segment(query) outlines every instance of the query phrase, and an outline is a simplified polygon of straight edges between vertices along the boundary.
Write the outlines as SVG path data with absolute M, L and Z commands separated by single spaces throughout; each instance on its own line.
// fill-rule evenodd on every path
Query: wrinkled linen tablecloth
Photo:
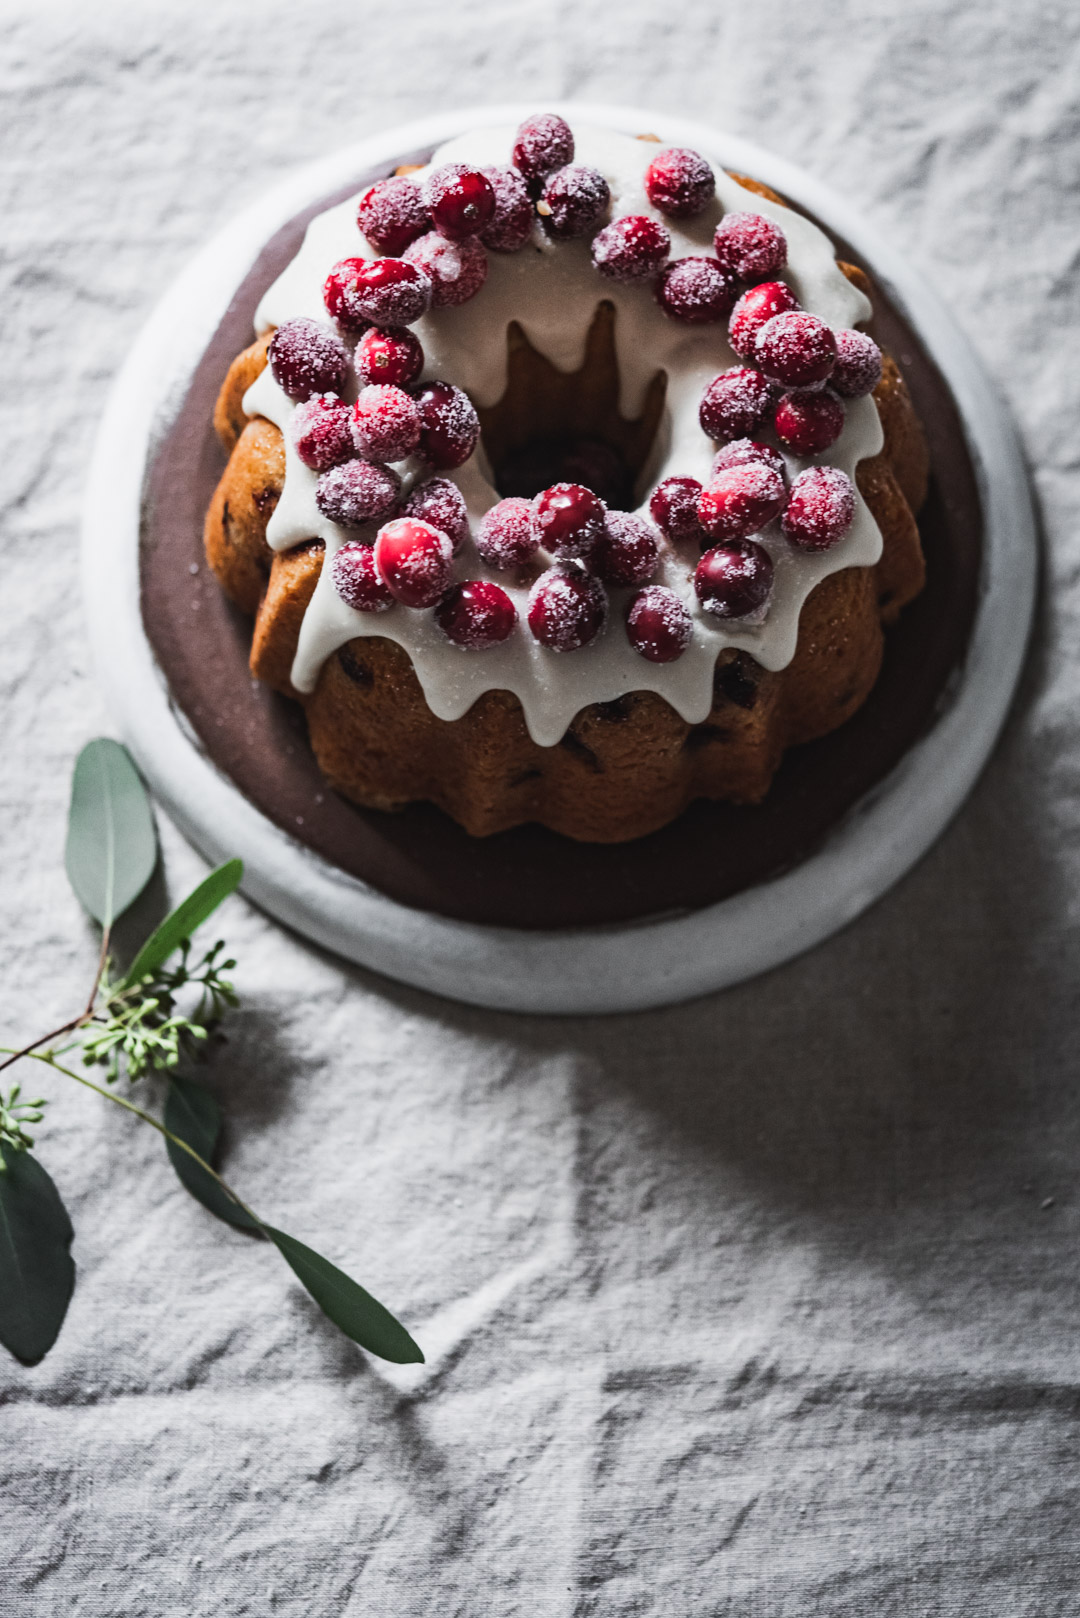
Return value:
M 60 863 L 70 765 L 81 743 L 109 727 L 87 660 L 75 536 L 90 445 L 110 380 L 157 296 L 204 239 L 292 164 L 427 109 L 529 95 L 641 103 L 714 121 L 776 149 L 848 194 L 935 281 L 1017 415 L 1047 539 L 1044 595 L 1025 681 L 1004 741 L 966 809 L 920 868 L 842 936 L 762 980 L 676 1009 L 604 1020 L 540 1020 L 464 1009 L 344 966 L 235 899 L 223 914 L 244 1004 L 209 1075 L 230 1116 L 227 1171 L 260 1208 L 343 1263 L 400 1311 L 434 1355 L 427 1373 L 386 1373 L 334 1333 L 269 1252 L 213 1223 L 177 1186 L 150 1131 L 57 1079 L 38 1148 L 75 1218 L 78 1291 L 56 1351 L 33 1371 L 0 1357 L 0 1608 L 5 1618 L 360 1615 L 692 1615 L 1046 1618 L 1080 1612 L 1080 1061 L 1076 1037 L 1080 972 L 1080 564 L 1077 167 L 1080 11 L 1039 3 L 661 5 L 247 3 L 68 6 L 11 0 L 1 8 L 3 320 L 2 942 L 5 1028 L 26 1037 L 67 1015 L 84 995 L 96 947 Z M 166 887 L 177 896 L 204 867 L 164 821 Z

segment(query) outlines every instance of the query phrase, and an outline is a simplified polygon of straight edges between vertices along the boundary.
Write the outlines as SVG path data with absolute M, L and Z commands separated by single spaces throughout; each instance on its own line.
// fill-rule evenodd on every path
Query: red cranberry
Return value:
M 345 261 L 361 265 L 347 277 L 342 277 L 341 297 L 349 319 L 354 321 L 358 319 L 378 325 L 409 325 L 426 313 L 431 304 L 432 288 L 430 280 L 418 267 L 399 258 L 384 258 L 363 261 Z M 339 264 L 332 273 L 342 270 Z
M 830 389 L 811 391 L 792 391 L 784 394 L 776 408 L 773 425 L 781 443 L 795 453 L 804 456 L 819 453 L 830 447 L 842 433 L 845 419 L 844 405 Z
M 710 258 L 692 255 L 677 260 L 664 270 L 657 283 L 656 296 L 664 312 L 674 319 L 689 324 L 715 323 L 723 319 L 731 312 L 738 296 L 738 283 Z
M 456 484 L 447 478 L 435 477 L 415 487 L 405 503 L 402 514 L 423 521 L 447 535 L 456 554 L 469 534 L 469 519 L 465 500 Z
M 781 313 L 797 310 L 799 306 L 794 294 L 785 282 L 771 281 L 752 288 L 743 294 L 734 305 L 729 323 L 729 340 L 734 351 L 743 359 L 752 359 L 758 331 L 768 320 Z
M 794 481 L 788 506 L 780 523 L 785 536 L 800 549 L 810 551 L 824 551 L 839 541 L 851 526 L 855 512 L 855 490 L 850 478 L 841 469 L 823 466 L 810 468 L 799 475 Z
M 488 270 L 486 253 L 478 241 L 472 238 L 452 241 L 435 232 L 430 232 L 416 240 L 405 252 L 405 261 L 415 265 L 427 275 L 432 285 L 432 306 L 439 307 L 460 305 L 472 298 L 484 284 Z
M 872 392 L 880 380 L 882 373 L 882 353 L 877 344 L 866 334 L 856 330 L 841 329 L 835 332 L 837 351 L 837 362 L 829 380 L 833 390 L 845 398 L 862 397 Z
M 653 525 L 638 515 L 620 511 L 609 511 L 605 516 L 603 531 L 589 559 L 589 568 L 607 583 L 619 585 L 643 585 L 654 575 L 659 559 L 659 537 Z
M 306 318 L 295 318 L 283 322 L 277 329 L 269 345 L 268 360 L 274 379 L 288 396 L 297 400 L 307 400 L 314 394 L 330 392 L 341 393 L 348 373 L 348 360 L 345 348 L 336 334 L 327 324 Z
M 694 216 L 704 209 L 715 193 L 715 177 L 711 167 L 696 151 L 680 148 L 667 148 L 659 152 L 646 171 L 645 190 L 652 205 L 670 217 L 681 218 Z
M 716 454 L 712 463 L 713 476 L 729 467 L 761 461 L 774 469 L 783 479 L 786 475 L 786 465 L 782 455 L 772 445 L 747 438 L 741 438 L 725 444 Z
M 357 450 L 367 459 L 380 462 L 399 461 L 408 456 L 418 445 L 420 436 L 420 415 L 415 401 L 400 388 L 384 384 L 368 385 L 361 390 L 353 408 L 352 430 Z
M 829 377 L 835 365 L 837 352 L 836 342 L 830 327 L 816 316 L 799 310 L 771 317 L 758 331 L 755 343 L 755 361 L 765 373 L 790 387 L 804 387 L 823 382 Z
M 592 242 L 592 262 L 604 276 L 617 281 L 628 281 L 652 277 L 662 269 L 670 251 L 670 235 L 663 225 L 650 217 L 641 215 L 626 215 L 611 223 L 598 233 Z
M 349 406 L 333 393 L 314 395 L 308 400 L 297 405 L 289 422 L 290 433 L 301 461 L 312 470 L 321 472 L 353 456 L 355 452 L 351 429 L 351 415 Z
M 371 546 L 358 541 L 348 541 L 337 551 L 331 564 L 331 579 L 336 592 L 345 603 L 356 610 L 364 612 L 380 612 L 394 606 L 394 598 L 379 576 Z
M 424 352 L 418 339 L 407 327 L 372 328 L 364 334 L 357 346 L 354 361 L 358 380 L 362 385 L 384 383 L 407 389 L 417 380 L 423 370 Z
M 534 556 L 539 546 L 539 540 L 533 526 L 533 502 L 521 497 L 509 497 L 501 500 L 487 511 L 481 520 L 476 536 L 476 547 L 483 560 L 496 569 L 509 570 L 522 566 Z
M 453 644 L 468 650 L 483 650 L 505 641 L 512 631 L 517 619 L 516 610 L 509 596 L 496 584 L 480 579 L 453 585 L 436 607 L 435 620 Z
M 495 210 L 495 193 L 484 173 L 465 164 L 449 163 L 432 172 L 425 181 L 422 194 L 436 231 L 450 241 L 460 241 L 479 234 L 491 221 Z
M 467 393 L 444 381 L 433 380 L 423 385 L 416 394 L 421 421 L 420 454 L 434 467 L 441 470 L 451 470 L 463 464 L 473 452 L 479 435 L 479 421 Z
M 378 181 L 363 192 L 358 202 L 357 221 L 360 230 L 378 252 L 392 256 L 399 256 L 411 242 L 429 228 L 429 218 L 418 187 L 410 178 L 399 176 Z
M 538 211 L 549 234 L 561 240 L 576 238 L 586 234 L 600 219 L 610 204 L 610 191 L 606 180 L 598 171 L 582 165 L 569 165 L 559 169 L 547 179 Z
M 535 214 L 533 204 L 523 177 L 517 169 L 490 165 L 481 170 L 491 186 L 495 197 L 495 208 L 491 220 L 481 235 L 482 244 L 491 250 L 506 253 L 518 251 L 530 239 Z
M 544 180 L 549 173 L 572 162 L 575 148 L 573 135 L 566 121 L 559 114 L 536 114 L 524 120 L 517 130 L 512 153 L 512 164 L 522 175 L 532 194 L 538 195 Z
M 316 486 L 316 503 L 321 513 L 330 520 L 344 527 L 358 527 L 387 516 L 395 509 L 400 495 L 400 480 L 391 469 L 355 459 L 334 467 L 321 475 Z
M 569 652 L 584 646 L 598 634 L 606 621 L 608 599 L 598 579 L 573 567 L 557 566 L 548 570 L 534 583 L 528 597 L 528 623 L 533 636 L 542 645 L 557 652 Z
M 453 552 L 451 542 L 447 536 L 427 523 L 413 518 L 400 518 L 388 523 L 379 530 L 374 547 L 375 562 L 379 573 L 391 593 L 406 606 L 417 608 L 433 606 L 441 597 L 449 584 Z
M 787 244 L 783 231 L 771 220 L 753 213 L 733 213 L 725 215 L 717 227 L 714 238 L 714 250 L 719 263 L 744 282 L 759 282 L 775 277 L 787 263 Z
M 650 498 L 650 513 L 663 534 L 672 542 L 696 541 L 703 537 L 697 515 L 697 503 L 703 489 L 699 481 L 687 476 L 672 476 L 661 482 Z
M 712 615 L 724 619 L 740 619 L 759 611 L 766 603 L 771 592 L 773 577 L 773 563 L 767 551 L 752 539 L 735 546 L 720 545 L 708 551 L 701 557 L 694 575 L 695 592 L 703 608 Z
M 719 442 L 750 436 L 764 424 L 775 398 L 774 385 L 757 370 L 736 366 L 717 376 L 706 389 L 699 411 L 700 424 L 707 435 Z
M 581 485 L 569 483 L 557 483 L 537 495 L 533 503 L 533 529 L 538 543 L 561 559 L 587 557 L 602 533 L 605 513 L 604 503 L 589 489 Z
M 759 532 L 783 510 L 786 494 L 783 477 L 763 462 L 754 461 L 721 470 L 704 490 L 698 502 L 698 516 L 703 528 L 714 541 L 733 542 Z
M 686 606 L 674 592 L 663 586 L 651 585 L 638 592 L 630 604 L 626 618 L 628 640 L 636 652 L 650 662 L 665 663 L 674 661 L 683 655 L 690 641 L 692 630 L 692 617 Z
M 349 258 L 338 262 L 332 269 L 326 279 L 323 290 L 324 305 L 333 319 L 355 337 L 359 335 L 369 323 L 366 318 L 359 314 L 354 305 L 353 290 L 358 272 L 362 270 L 368 261 L 362 258 Z

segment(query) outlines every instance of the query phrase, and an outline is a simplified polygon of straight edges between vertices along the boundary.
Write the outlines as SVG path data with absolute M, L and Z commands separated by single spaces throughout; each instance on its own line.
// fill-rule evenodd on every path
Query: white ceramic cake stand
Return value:
M 139 537 L 145 482 L 151 458 L 230 299 L 268 239 L 301 210 L 372 167 L 483 124 L 515 123 L 537 106 L 516 104 L 446 113 L 379 134 L 296 171 L 232 223 L 191 263 L 151 316 L 117 380 L 100 427 L 87 495 L 84 528 L 84 590 L 96 663 L 119 727 L 154 791 L 192 842 L 212 861 L 239 854 L 245 862 L 244 892 L 270 914 L 346 958 L 427 990 L 488 1007 L 546 1013 L 605 1013 L 662 1005 L 721 988 L 764 972 L 822 941 L 873 903 L 925 853 L 966 798 L 994 745 L 1019 677 L 1032 614 L 1038 552 L 1023 461 L 1010 419 L 963 336 L 927 285 L 854 209 L 817 180 L 755 145 L 701 124 L 636 108 L 570 103 L 557 108 L 571 120 L 659 134 L 665 143 L 697 148 L 723 167 L 754 174 L 800 204 L 856 249 L 924 342 L 958 404 L 979 484 L 985 527 L 980 593 L 969 651 L 947 703 L 930 732 L 799 866 L 729 899 L 691 913 L 602 927 L 535 932 L 466 923 L 404 906 L 325 862 L 267 820 L 205 756 L 176 713 L 142 625 L 139 596 Z

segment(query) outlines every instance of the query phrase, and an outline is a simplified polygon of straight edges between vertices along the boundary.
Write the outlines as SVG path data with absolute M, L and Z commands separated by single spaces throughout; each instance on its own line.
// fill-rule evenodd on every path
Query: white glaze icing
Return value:
M 409 653 L 430 709 L 441 719 L 457 719 L 488 689 L 507 689 L 519 697 L 530 734 L 539 745 L 555 745 L 581 708 L 645 688 L 660 693 L 689 724 L 703 721 L 712 707 L 715 659 L 726 646 L 745 649 L 770 671 L 785 668 L 795 653 L 801 605 L 819 580 L 845 567 L 875 565 L 881 554 L 881 533 L 860 495 L 852 527 L 836 547 L 816 555 L 794 551 L 773 523 L 758 537 L 775 561 L 774 590 L 763 622 L 721 622 L 700 610 L 691 584 L 694 559 L 665 547 L 655 581 L 673 589 L 691 609 L 694 630 L 686 653 L 674 663 L 653 665 L 634 652 L 625 634 L 624 615 L 632 590 L 611 589 L 608 626 L 593 642 L 573 653 L 556 653 L 537 644 L 524 622 L 527 588 L 485 566 L 469 541 L 455 559 L 454 578 L 490 578 L 508 590 L 520 619 L 506 643 L 479 653 L 458 649 L 437 629 L 432 612 L 398 606 L 378 614 L 357 613 L 336 596 L 326 564 L 302 624 L 291 680 L 299 691 L 312 691 L 325 658 L 352 638 L 373 635 L 393 639 Z M 615 283 L 600 276 L 591 263 L 589 239 L 554 244 L 537 224 L 532 242 L 515 255 L 489 253 L 489 277 L 480 292 L 464 306 L 434 310 L 413 326 L 425 350 L 425 377 L 440 377 L 463 387 L 480 407 L 496 404 L 507 387 L 507 325 L 516 320 L 533 346 L 565 373 L 581 368 L 589 328 L 602 299 L 615 304 L 615 339 L 623 416 L 639 416 L 649 383 L 659 370 L 668 375 L 664 412 L 641 486 L 647 496 L 661 478 L 678 473 L 706 480 L 715 448 L 697 422 L 701 394 L 715 374 L 737 362 L 722 325 L 686 327 L 663 315 L 648 285 Z M 839 271 L 828 237 L 805 218 L 744 190 L 718 166 L 715 202 L 691 221 L 666 220 L 650 206 L 643 178 L 657 146 L 613 131 L 575 127 L 576 160 L 603 172 L 612 193 L 611 217 L 646 213 L 663 220 L 672 237 L 671 259 L 710 251 L 714 228 L 726 211 L 754 211 L 778 220 L 789 242 L 788 281 L 803 307 L 839 329 L 869 318 L 869 301 Z M 326 320 L 321 288 L 332 264 L 348 256 L 378 257 L 357 229 L 354 198 L 314 218 L 299 253 L 264 296 L 255 315 L 257 332 L 299 315 Z M 287 449 L 284 492 L 268 526 L 268 543 L 279 552 L 311 537 L 325 540 L 327 561 L 346 540 L 359 537 L 322 517 L 314 501 L 317 476 L 296 455 L 287 424 L 295 407 L 266 368 L 243 398 L 246 414 L 264 416 L 281 428 Z M 839 466 L 853 478 L 858 461 L 879 452 L 884 440 L 875 404 L 865 398 L 846 402 L 845 430 L 826 455 L 805 460 L 786 454 L 790 477 L 812 463 Z M 515 132 L 510 126 L 476 131 L 444 143 L 430 166 L 458 160 L 476 166 L 508 162 Z M 481 446 L 452 476 L 466 498 L 472 529 L 498 499 Z M 431 472 L 412 460 L 398 466 L 408 488 Z

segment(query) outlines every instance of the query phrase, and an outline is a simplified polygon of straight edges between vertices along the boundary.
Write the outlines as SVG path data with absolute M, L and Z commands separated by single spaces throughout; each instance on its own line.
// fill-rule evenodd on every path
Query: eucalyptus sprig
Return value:
M 115 974 L 109 951 L 113 923 L 143 891 L 157 864 L 157 843 L 150 803 L 130 757 L 117 743 L 101 738 L 84 747 L 75 767 L 65 860 L 69 878 L 83 905 L 102 927 L 101 949 L 91 992 L 83 1009 L 63 1024 L 17 1049 L 1 1047 L 0 1071 L 20 1060 L 32 1060 L 80 1084 L 148 1124 L 164 1137 L 169 1159 L 184 1187 L 216 1218 L 272 1243 L 322 1310 L 348 1337 L 377 1356 L 398 1363 L 423 1362 L 423 1354 L 403 1326 L 374 1297 L 318 1253 L 259 1217 L 213 1167 L 224 1119 L 214 1096 L 182 1071 L 207 1050 L 227 1012 L 239 1003 L 228 974 L 236 967 L 222 940 L 194 955 L 190 937 L 237 887 L 244 871 L 240 860 L 230 860 L 210 874 L 148 937 L 125 972 Z M 45 1101 L 24 1101 L 17 1083 L 0 1096 L 0 1342 L 25 1364 L 37 1364 L 53 1345 L 61 1329 L 75 1282 L 71 1222 L 54 1183 L 30 1149 L 36 1144 L 28 1127 L 43 1122 Z M 167 1083 L 161 1120 L 116 1091 L 121 1077 L 134 1084 L 156 1074 Z M 104 1067 L 104 1086 L 60 1059 L 80 1049 L 84 1068 Z

